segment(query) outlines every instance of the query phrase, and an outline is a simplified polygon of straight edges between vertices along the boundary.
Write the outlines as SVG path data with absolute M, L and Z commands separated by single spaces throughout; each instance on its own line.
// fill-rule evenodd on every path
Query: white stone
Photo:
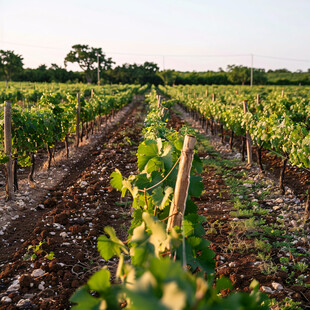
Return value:
M 244 183 L 243 186 L 249 188 L 253 187 L 252 186 L 252 184 L 250 183 Z
M 61 232 L 60 235 L 63 239 L 64 238 L 68 237 L 68 234 L 65 232 Z
M 1 302 L 6 303 L 11 303 L 12 301 L 12 299 L 7 296 L 3 296 L 5 297 L 2 297 Z
M 273 210 L 276 211 L 282 208 L 280 207 L 282 206 L 273 206 Z
M 39 291 L 40 290 L 44 290 L 45 289 L 44 285 L 45 283 L 43 280 L 38 286 Z
M 42 276 L 45 272 L 45 271 L 39 268 L 39 269 L 32 270 L 34 271 L 31 273 L 32 278 L 33 277 L 37 277 Z
M 276 290 L 281 291 L 279 290 L 283 290 L 283 286 L 279 283 L 275 282 L 272 282 L 272 287 Z
M 18 279 L 16 280 L 14 280 L 12 284 L 11 284 L 7 290 L 7 292 L 19 291 L 18 290 L 20 289 L 20 285 Z
M 29 309 L 29 308 L 31 309 L 33 305 L 29 299 L 22 299 L 15 305 L 19 308 L 25 308 Z
M 236 267 L 236 263 L 234 262 L 230 262 L 228 266 L 232 268 Z
M 88 184 L 86 181 L 85 181 L 81 181 L 80 186 L 83 188 L 89 185 Z
M 264 286 L 262 286 L 261 289 L 264 293 L 271 294 L 273 293 L 273 291 L 270 287 Z

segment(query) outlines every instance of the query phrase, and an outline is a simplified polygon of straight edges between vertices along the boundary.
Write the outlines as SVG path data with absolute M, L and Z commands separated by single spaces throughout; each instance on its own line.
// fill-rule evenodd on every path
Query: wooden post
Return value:
M 213 103 L 216 99 L 216 94 L 214 93 L 212 93 L 212 101 Z
M 168 222 L 167 227 L 167 231 L 169 231 L 176 225 L 181 226 L 183 217 L 185 210 L 186 203 L 190 181 L 190 171 L 192 166 L 192 162 L 194 154 L 194 147 L 196 140 L 195 136 L 190 135 L 186 135 L 184 140 L 183 147 L 180 160 L 179 168 L 175 187 L 173 200 L 170 209 Z
M 13 176 L 12 163 L 13 163 L 12 158 L 12 143 L 11 122 L 11 103 L 8 101 L 5 102 L 4 113 L 4 151 L 6 155 L 9 159 L 7 163 L 6 164 L 6 195 L 8 200 L 14 198 Z
M 246 134 L 246 141 L 247 153 L 247 157 L 248 165 L 252 165 L 253 161 L 252 160 L 252 141 L 249 133 L 247 129 Z M 244 114 L 246 114 L 248 112 L 247 101 L 245 100 L 244 99 L 243 104 Z
M 75 143 L 76 149 L 79 145 L 80 131 L 80 113 L 81 109 L 80 96 L 80 92 L 78 92 L 77 95 L 77 110 L 76 127 L 76 145 Z
M 256 102 L 258 106 L 260 102 L 259 94 L 257 94 Z
M 282 90 L 281 96 L 283 99 L 284 95 L 284 90 Z
M 158 95 L 157 98 L 157 107 L 160 108 L 161 100 L 161 95 Z
M 91 98 L 93 98 L 94 92 L 93 88 L 92 90 L 91 88 Z

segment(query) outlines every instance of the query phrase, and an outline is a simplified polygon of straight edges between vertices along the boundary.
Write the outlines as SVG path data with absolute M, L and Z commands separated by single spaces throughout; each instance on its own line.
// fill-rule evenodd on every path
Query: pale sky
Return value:
M 87 44 L 93 47 L 101 47 L 108 57 L 112 58 L 117 64 L 152 61 L 158 64 L 161 68 L 188 71 L 197 71 L 216 70 L 221 67 L 225 70 L 228 64 L 233 64 L 251 66 L 250 54 L 254 54 L 254 67 L 267 69 L 286 68 L 295 71 L 299 69 L 306 70 L 310 67 L 310 0 L 157 0 L 61 0 L 46 1 L 30 0 L 0 0 L 0 49 L 13 50 L 24 57 L 24 66 L 34 68 L 42 64 L 49 65 L 53 63 L 63 66 L 63 60 L 73 44 Z M 265 58 L 260 56 L 268 56 L 288 59 Z M 78 69 L 78 67 L 70 65 L 69 69 Z

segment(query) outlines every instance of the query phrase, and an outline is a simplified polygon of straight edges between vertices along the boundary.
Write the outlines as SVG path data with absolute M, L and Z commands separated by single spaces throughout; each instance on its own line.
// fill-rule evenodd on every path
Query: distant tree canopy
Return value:
M 23 69 L 23 64 L 22 60 L 23 60 L 22 56 L 20 55 L 15 54 L 14 51 L 8 51 L 0 50 L 0 75 L 2 75 L 6 81 L 8 81 L 12 78 L 13 74 L 15 74 L 22 71 Z
M 225 85 L 229 84 L 238 85 L 250 85 L 251 68 L 245 66 L 229 65 L 226 71 L 219 67 L 218 71 L 195 72 L 183 72 L 172 70 L 166 70 L 160 71 L 158 65 L 152 62 L 144 62 L 144 64 L 124 64 L 112 68 L 114 63 L 112 59 L 105 56 L 101 48 L 93 48 L 86 45 L 73 45 L 71 50 L 67 55 L 65 59 L 65 65 L 69 62 L 78 64 L 83 71 L 69 71 L 52 62 L 50 68 L 43 64 L 34 69 L 30 68 L 23 69 L 23 58 L 12 51 L 8 51 L 0 50 L 0 80 L 5 80 L 41 82 L 60 82 L 64 83 L 77 82 L 96 82 L 97 60 L 97 55 L 99 55 L 100 76 L 102 82 L 106 83 L 139 84 L 155 84 L 153 85 L 166 84 L 168 85 L 177 84 Z M 292 72 L 287 69 L 268 70 L 253 68 L 253 85 L 310 85 L 310 68 L 306 71 L 299 70 Z
M 65 58 L 65 67 L 68 62 L 77 63 L 84 72 L 87 83 L 91 83 L 95 78 L 96 74 L 96 70 L 98 66 L 97 60 L 99 55 L 99 67 L 100 71 L 105 71 L 103 70 L 111 69 L 113 63 L 112 58 L 106 58 L 105 54 L 102 52 L 102 48 L 94 48 L 87 45 L 76 44 L 72 46 L 72 50 L 69 52 Z
M 104 76 L 104 80 L 114 83 L 142 84 L 148 84 L 146 83 L 157 85 L 162 82 L 159 76 L 157 76 L 157 72 L 160 70 L 157 64 L 150 62 L 146 62 L 142 65 L 132 64 L 123 64 L 122 66 L 118 66 L 113 69 L 108 70 Z
M 170 85 L 174 84 L 177 76 L 177 73 L 173 70 L 164 70 L 160 72 L 158 72 L 158 76 L 161 78 L 165 85 Z

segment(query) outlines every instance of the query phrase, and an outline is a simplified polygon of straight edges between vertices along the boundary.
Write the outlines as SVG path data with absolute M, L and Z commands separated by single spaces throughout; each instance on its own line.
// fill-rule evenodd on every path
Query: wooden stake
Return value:
M 246 139 L 247 153 L 247 157 L 248 165 L 252 165 L 253 161 L 252 160 L 252 141 L 250 135 L 248 131 L 246 131 Z M 243 104 L 244 114 L 246 114 L 248 112 L 247 101 L 245 100 L 244 99 Z
M 158 95 L 157 100 L 157 107 L 160 108 L 161 102 L 161 95 Z
M 91 98 L 93 98 L 94 92 L 93 88 L 92 90 L 91 88 Z
M 6 155 L 9 159 L 7 163 L 6 164 L 6 192 L 7 200 L 14 198 L 13 176 L 12 163 L 12 142 L 11 121 L 11 102 L 7 101 L 5 102 L 4 113 L 4 151 Z
M 212 101 L 213 103 L 216 99 L 216 94 L 214 93 L 212 93 Z
M 257 94 L 256 102 L 258 106 L 260 102 L 259 94 Z
M 78 92 L 77 95 L 77 110 L 76 127 L 76 145 L 75 143 L 76 149 L 79 145 L 80 131 L 80 113 L 81 109 L 80 96 L 80 92 Z
M 183 147 L 180 160 L 179 168 L 175 188 L 173 200 L 170 209 L 168 222 L 167 227 L 167 231 L 169 231 L 176 225 L 181 227 L 187 199 L 188 194 L 188 190 L 190 182 L 190 170 L 191 170 L 194 153 L 194 147 L 196 140 L 195 136 L 190 135 L 186 135 L 184 140 Z

